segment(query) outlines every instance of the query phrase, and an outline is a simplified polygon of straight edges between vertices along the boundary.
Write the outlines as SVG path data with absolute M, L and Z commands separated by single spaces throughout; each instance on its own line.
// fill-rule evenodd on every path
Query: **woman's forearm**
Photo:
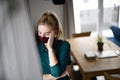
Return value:
M 43 80 L 55 80 L 57 79 L 50 74 L 43 74 Z
M 49 56 L 50 66 L 53 66 L 57 64 L 58 62 L 58 61 L 54 52 L 53 48 L 49 48 L 48 51 Z

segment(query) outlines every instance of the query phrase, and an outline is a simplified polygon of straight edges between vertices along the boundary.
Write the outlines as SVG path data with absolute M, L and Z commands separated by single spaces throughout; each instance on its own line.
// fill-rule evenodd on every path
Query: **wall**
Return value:
M 42 71 L 41 73 L 39 58 L 37 48 L 35 42 L 34 36 L 33 34 L 33 30 L 31 29 L 30 20 L 27 8 L 25 1 L 26 0 L 0 0 L 0 80 L 42 80 Z
M 57 15 L 59 18 L 63 27 L 64 24 L 63 22 L 64 22 L 63 16 L 64 18 L 63 14 L 63 10 L 64 12 L 63 7 L 65 5 L 54 5 L 52 1 L 53 0 L 29 0 L 29 4 L 31 16 L 32 24 L 35 25 L 36 25 L 37 22 L 41 15 L 46 11 L 54 11 Z

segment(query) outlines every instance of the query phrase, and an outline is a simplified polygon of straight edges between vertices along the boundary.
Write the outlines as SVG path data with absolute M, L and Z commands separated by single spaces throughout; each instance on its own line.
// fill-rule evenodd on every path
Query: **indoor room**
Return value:
M 0 0 L 0 80 L 120 80 L 120 0 L 63 0 Z

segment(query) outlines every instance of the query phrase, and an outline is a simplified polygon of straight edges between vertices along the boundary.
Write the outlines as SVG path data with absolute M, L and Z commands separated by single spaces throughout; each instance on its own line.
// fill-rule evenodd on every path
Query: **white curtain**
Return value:
M 64 5 L 64 18 L 65 22 L 64 20 L 64 25 L 63 29 L 64 35 L 65 38 L 69 38 L 72 37 L 72 33 L 76 32 L 75 31 L 74 18 L 73 5 L 73 0 L 66 0 L 65 4 Z
M 39 61 L 38 54 L 36 46 L 34 37 L 34 33 L 30 23 L 30 20 L 25 0 L 0 0 L 0 80 L 42 80 L 42 77 L 40 65 Z

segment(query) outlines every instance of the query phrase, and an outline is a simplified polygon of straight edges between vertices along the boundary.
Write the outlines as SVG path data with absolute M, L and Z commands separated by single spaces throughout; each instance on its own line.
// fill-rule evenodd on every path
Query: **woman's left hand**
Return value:
M 54 33 L 53 30 L 50 34 L 47 44 L 46 42 L 45 45 L 47 48 L 47 49 L 51 49 L 53 45 L 54 37 Z

